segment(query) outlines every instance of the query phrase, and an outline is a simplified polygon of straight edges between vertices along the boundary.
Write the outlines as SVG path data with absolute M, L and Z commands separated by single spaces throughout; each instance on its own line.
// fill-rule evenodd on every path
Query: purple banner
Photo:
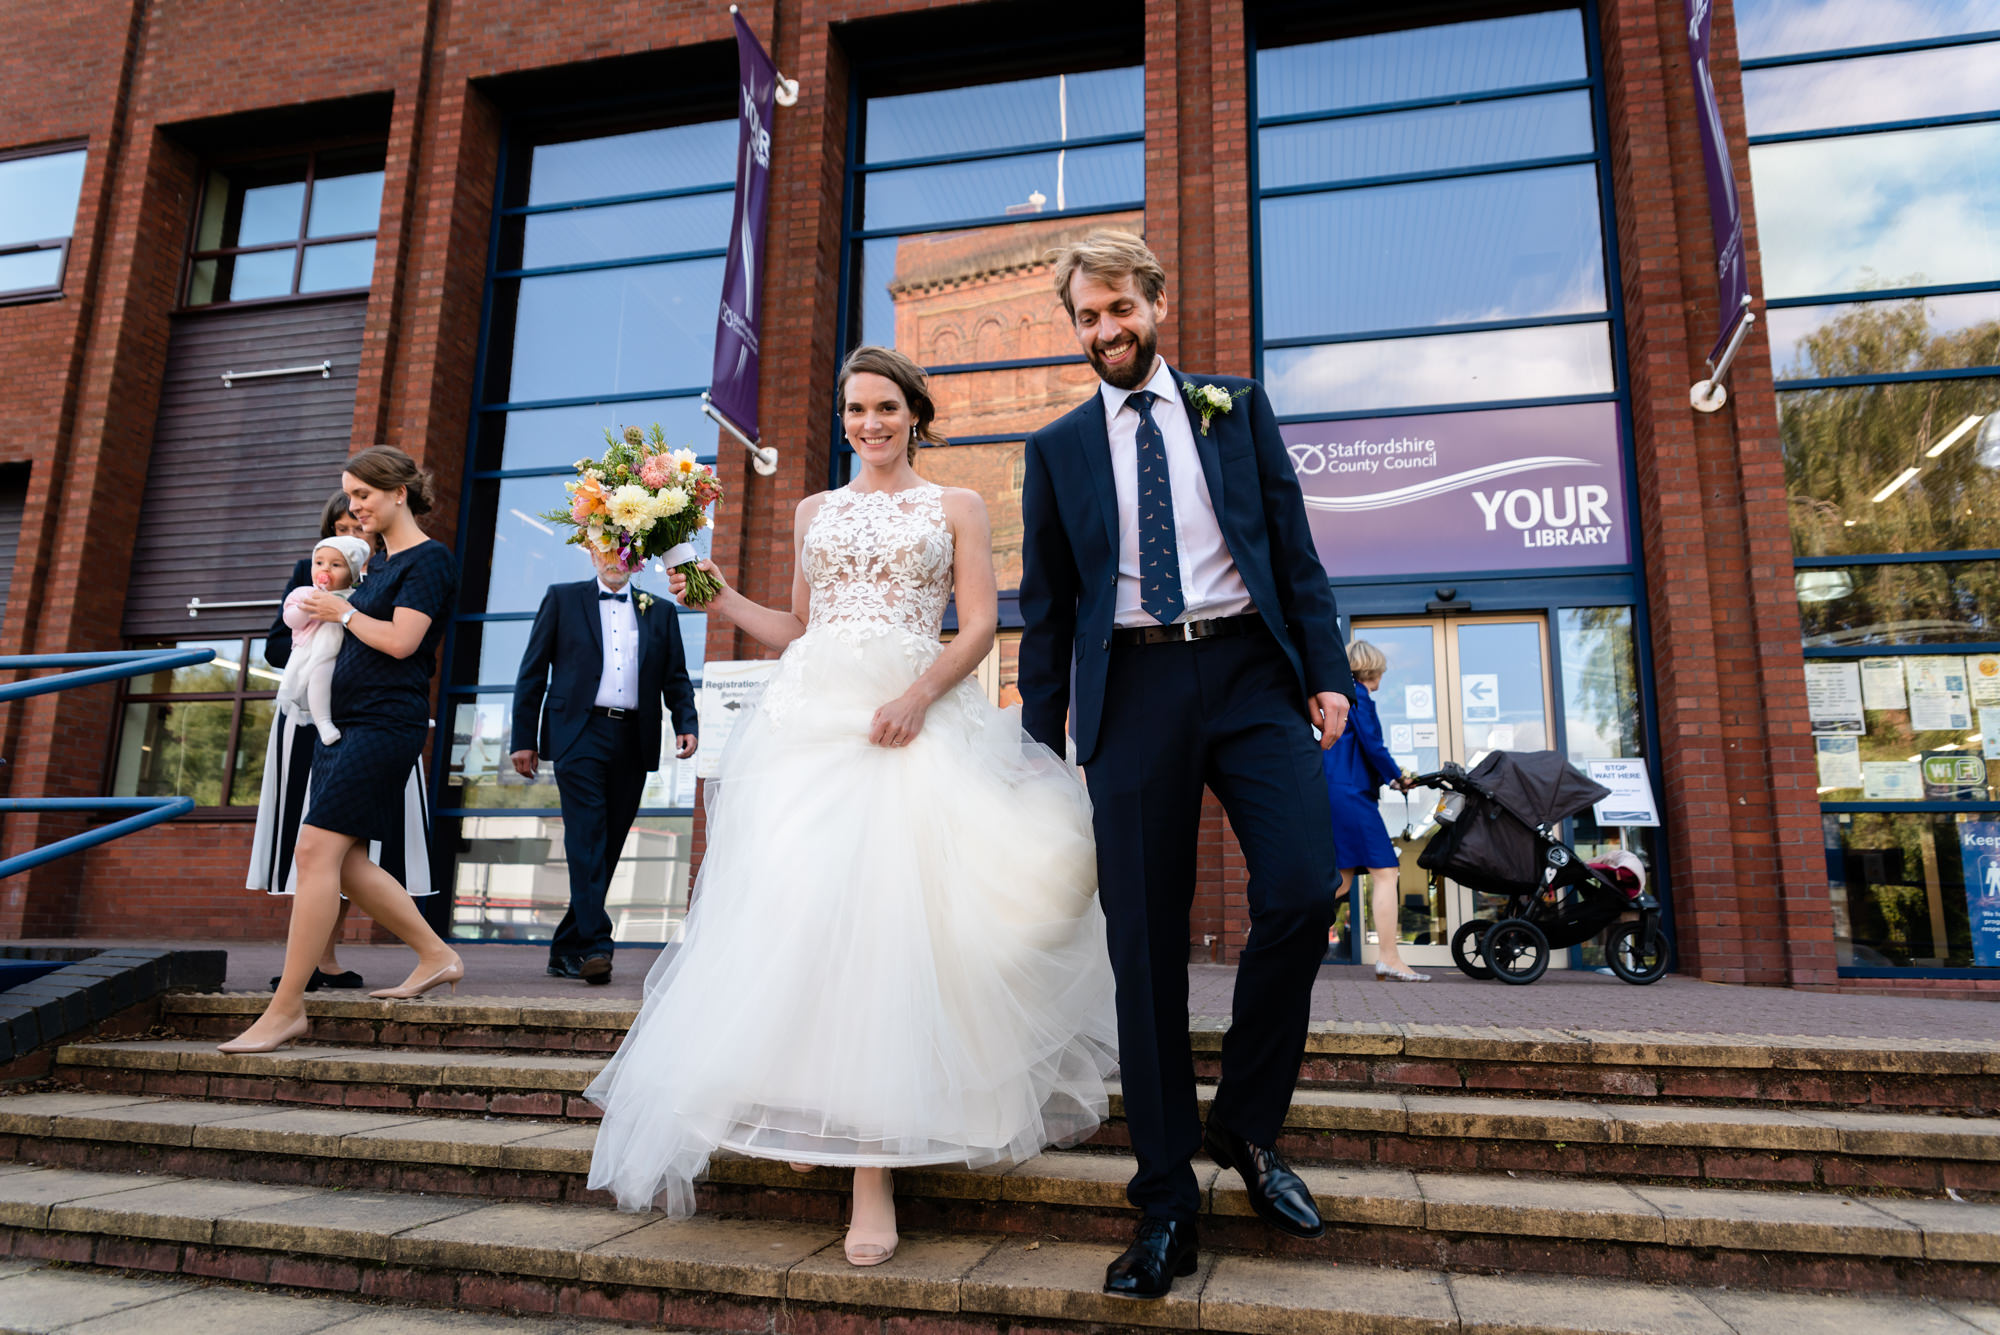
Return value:
M 1630 557 L 1616 404 L 1593 403 L 1283 425 L 1281 431 L 1299 479 L 1320 559 L 1330 576 L 1395 576 L 1623 565 Z
M 1747 263 L 1744 252 L 1740 204 L 1726 137 L 1710 71 L 1712 0 L 1683 0 L 1688 23 L 1691 74 L 1710 205 L 1712 231 L 1716 256 L 1721 329 L 1708 361 L 1714 366 L 1744 313 L 1748 287 Z
M 710 391 L 711 405 L 754 440 L 758 438 L 759 312 L 768 209 L 772 115 L 778 74 L 775 65 L 739 12 L 734 18 L 740 69 L 739 140 L 730 245 L 725 261 Z

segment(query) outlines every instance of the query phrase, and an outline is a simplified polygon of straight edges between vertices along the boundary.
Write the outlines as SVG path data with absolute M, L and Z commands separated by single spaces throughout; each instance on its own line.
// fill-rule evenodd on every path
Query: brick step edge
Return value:
M 1727 1108 L 1662 1104 L 1608 1104 L 1489 1095 L 1438 1096 L 1408 1092 L 1352 1092 L 1304 1089 L 1293 1099 L 1281 1148 L 1306 1160 L 1379 1161 L 1428 1166 L 1702 1177 L 1706 1156 L 1741 1159 L 1730 1175 L 1741 1180 L 1814 1182 L 1813 1164 L 1822 1159 L 1907 1161 L 1907 1171 L 1884 1162 L 1855 1165 L 1827 1186 L 1869 1185 L 1914 1190 L 2000 1190 L 2000 1119 L 1844 1110 Z M 228 1055 L 196 1042 L 74 1044 L 58 1052 L 58 1077 L 99 1092 L 593 1120 L 600 1111 L 580 1094 L 602 1066 L 596 1058 L 305 1048 L 269 1054 Z M 1112 1086 L 1112 1122 L 1098 1143 L 1122 1145 L 1123 1100 Z M 1939 1173 L 1948 1162 L 1967 1166 L 1948 1182 Z M 1204 1109 L 1213 1086 L 1197 1091 Z
M 159 998 L 172 989 L 212 988 L 222 980 L 226 952 L 131 947 L 92 951 L 80 959 L 75 949 L 9 947 L 8 958 L 60 958 L 72 961 L 42 976 L 0 992 L 0 1080 L 35 1077 L 36 1071 L 16 1070 L 40 1049 L 51 1049 L 70 1036 L 88 1032 Z
M 1841 1268 L 1868 1258 L 1978 1266 L 2000 1284 L 2000 1206 L 1944 1201 L 1575 1182 L 1560 1179 L 1420 1173 L 1386 1168 L 1301 1168 L 1337 1238 L 1308 1243 L 1279 1238 L 1254 1220 L 1238 1178 L 1201 1161 L 1196 1166 L 1209 1228 L 1223 1244 L 1275 1250 L 1302 1258 L 1345 1258 L 1462 1268 L 1496 1248 L 1554 1257 L 1558 1268 L 1601 1274 L 1592 1252 L 1625 1252 L 1624 1274 L 1642 1254 L 1719 1249 L 1790 1267 L 1809 1257 Z M 111 1167 L 222 1179 L 266 1179 L 301 1187 L 442 1192 L 499 1199 L 554 1199 L 605 1206 L 607 1198 L 587 1190 L 591 1129 L 517 1122 L 494 1134 L 492 1124 L 440 1118 L 159 1102 L 50 1116 L 49 1134 L 0 1137 L 0 1156 L 60 1166 Z M 1108 1240 L 1126 1236 L 1133 1214 L 1123 1197 L 1133 1161 L 1108 1154 L 1051 1152 L 1010 1170 L 912 1169 L 897 1173 L 897 1190 L 911 1226 Z M 800 1176 L 776 1161 L 717 1157 L 703 1192 L 704 1208 L 790 1220 L 840 1221 L 847 1181 L 836 1169 Z M 1738 1268 L 1725 1268 L 1715 1282 L 1742 1282 Z
M 1417 1023 L 1322 1020 L 1308 1026 L 1308 1056 L 1358 1056 L 1548 1064 L 1872 1072 L 1887 1074 L 2000 1075 L 2000 1041 L 1942 1038 L 1875 1039 L 1834 1036 L 1707 1034 L 1689 1032 L 1425 1025 Z M 337 998 L 321 993 L 306 997 L 307 1012 L 316 1020 L 350 1020 L 439 1030 L 462 1028 L 624 1034 L 638 1010 L 629 1003 L 493 997 L 408 1002 Z M 263 1012 L 269 993 L 178 994 L 170 1004 L 170 1014 L 179 1017 L 251 1017 Z M 1214 1017 L 1190 1017 L 1190 1038 L 1197 1052 L 1218 1052 L 1229 1021 Z
M 1100 1294 L 1101 1276 L 1120 1246 L 911 1231 L 889 1265 L 861 1270 L 844 1262 L 837 1226 L 701 1217 L 680 1221 L 571 1206 L 343 1192 L 74 1171 L 0 1170 L 0 1254 L 475 1307 L 597 1315 L 684 1327 L 801 1330 L 852 1326 L 823 1319 L 836 1313 L 944 1332 L 1072 1328 L 1076 1323 L 1243 1332 L 1388 1328 L 1418 1330 L 1577 1328 L 1582 1322 L 1556 1319 L 1555 1304 L 1566 1303 L 1572 1316 L 1623 1300 L 1651 1316 L 1675 1314 L 1689 1331 L 1778 1330 L 1778 1325 L 1739 1325 L 1664 1274 L 1590 1272 L 1586 1283 L 1316 1263 L 1204 1250 L 1199 1269 L 1162 1302 L 1132 1305 Z M 1877 1258 L 1870 1278 L 1894 1278 L 1914 1297 L 1949 1303 L 1991 1303 L 1994 1277 L 1971 1268 Z M 1787 1295 L 1760 1305 L 1796 1324 L 1813 1299 Z M 1826 1281 L 1801 1271 L 1790 1286 L 1825 1291 Z M 1860 1304 L 1850 1314 L 1888 1310 Z

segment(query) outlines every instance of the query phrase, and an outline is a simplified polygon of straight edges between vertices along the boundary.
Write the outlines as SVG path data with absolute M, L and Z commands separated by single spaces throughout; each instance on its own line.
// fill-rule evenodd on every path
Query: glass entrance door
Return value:
M 1470 768 L 1492 750 L 1539 751 L 1553 747 L 1552 685 L 1544 614 L 1356 618 L 1353 636 L 1381 648 L 1389 664 L 1374 698 L 1388 748 L 1403 768 L 1423 774 L 1450 760 Z M 1384 788 L 1378 809 L 1399 854 L 1399 951 L 1409 963 L 1451 968 L 1448 944 L 1455 927 L 1476 915 L 1471 892 L 1451 882 L 1434 885 L 1415 861 L 1432 830 L 1438 791 L 1416 788 L 1407 797 Z M 1351 910 L 1364 929 L 1364 963 L 1376 957 L 1370 900 L 1362 893 Z

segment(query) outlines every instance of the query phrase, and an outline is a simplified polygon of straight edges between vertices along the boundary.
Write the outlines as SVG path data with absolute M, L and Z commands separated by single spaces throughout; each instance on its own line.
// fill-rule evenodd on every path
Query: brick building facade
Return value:
M 85 162 L 59 296 L 0 305 L 0 464 L 26 468 L 19 541 L 0 639 L 5 654 L 105 650 L 126 644 L 128 573 L 149 544 L 176 540 L 141 523 L 195 221 L 214 162 L 332 142 L 381 145 L 381 200 L 353 391 L 349 447 L 396 444 L 434 470 L 446 496 L 428 528 L 474 564 L 493 540 L 471 495 L 492 294 L 510 280 L 492 263 L 518 127 L 566 114 L 596 117 L 615 88 L 620 117 L 669 123 L 727 115 L 735 59 L 727 6 L 659 2 L 598 9 L 514 0 L 365 0 L 337 7 L 249 7 L 220 0 L 78 0 L 15 12 L 0 60 L 0 151 L 82 147 Z M 801 93 L 776 123 L 763 330 L 762 437 L 782 450 L 777 476 L 757 477 L 738 447 L 706 441 L 730 490 L 713 552 L 751 598 L 781 601 L 792 582 L 792 510 L 839 473 L 828 389 L 842 352 L 865 327 L 849 270 L 872 234 L 849 215 L 865 148 L 853 125 L 874 96 L 1120 65 L 1143 66 L 1143 208 L 1026 215 L 1007 228 L 920 233 L 898 244 L 890 282 L 895 341 L 927 364 L 970 368 L 939 382 L 949 431 L 981 441 L 928 453 L 919 470 L 989 496 L 1003 587 L 1019 580 L 1018 436 L 1092 392 L 1038 255 L 1053 239 L 1104 223 L 1141 226 L 1173 276 L 1162 350 L 1177 366 L 1270 377 L 1254 142 L 1284 118 L 1258 108 L 1259 49 L 1527 12 L 1379 5 L 1355 22 L 1242 0 L 1145 0 L 1090 15 L 1130 57 L 1047 51 L 1047 28 L 1072 22 L 1057 6 L 869 0 L 753 0 L 743 11 Z M 1778 381 L 1764 322 L 1742 347 L 1723 412 L 1692 413 L 1687 396 L 1718 326 L 1708 202 L 1679 0 L 1604 0 L 1583 15 L 1598 160 L 1605 164 L 1609 310 L 1636 543 L 1629 566 L 1645 679 L 1628 706 L 1644 715 L 1663 823 L 1647 848 L 1670 897 L 1681 970 L 1717 981 L 1995 993 L 2000 979 L 1943 966 L 1943 943 L 1920 952 L 1941 967 L 1872 971 L 1848 967 L 1808 708 Z M 283 933 L 283 904 L 240 889 L 251 833 L 244 811 L 208 811 L 0 883 L 0 935 L 269 939 Z M 0 752 L 10 793 L 95 796 L 113 788 L 125 695 L 103 686 L 0 707 Z M 1230 959 L 1247 931 L 1242 862 L 1213 803 L 1203 823 L 1194 950 Z M 1737 173 L 1754 292 L 1764 281 L 1734 6 L 1717 0 L 1712 71 Z M 9 855 L 74 831 L 72 818 L 14 815 L 4 830 Z M 763 656 L 756 644 L 717 623 L 706 628 L 708 662 Z M 1426 586 L 1406 608 L 1364 591 L 1354 605 L 1389 619 L 1453 599 Z M 256 524 L 257 460 L 227 476 Z M 447 819 L 439 873 L 450 883 L 456 837 Z M 1003 645 L 993 689 L 1011 682 L 1011 652 Z

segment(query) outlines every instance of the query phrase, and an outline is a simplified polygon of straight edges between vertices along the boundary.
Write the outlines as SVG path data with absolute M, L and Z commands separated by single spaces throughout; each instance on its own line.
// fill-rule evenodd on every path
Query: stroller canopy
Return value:
M 1610 790 L 1586 776 L 1554 751 L 1521 752 L 1493 751 L 1470 772 L 1470 778 L 1492 793 L 1502 806 L 1531 826 L 1553 824 L 1610 795 Z

